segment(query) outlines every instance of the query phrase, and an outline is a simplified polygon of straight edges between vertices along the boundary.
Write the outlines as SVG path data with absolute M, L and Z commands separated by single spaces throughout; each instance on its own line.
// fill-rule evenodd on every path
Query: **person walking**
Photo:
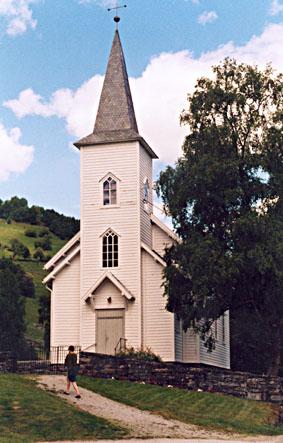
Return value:
M 71 384 L 71 382 L 73 386 L 76 393 L 76 394 L 75 398 L 80 399 L 81 397 L 79 389 L 76 381 L 78 370 L 77 355 L 74 351 L 74 346 L 70 345 L 68 349 L 68 353 L 65 359 L 65 363 L 64 363 L 68 370 L 67 377 L 67 382 L 66 391 L 64 391 L 64 395 L 69 395 L 70 388 Z

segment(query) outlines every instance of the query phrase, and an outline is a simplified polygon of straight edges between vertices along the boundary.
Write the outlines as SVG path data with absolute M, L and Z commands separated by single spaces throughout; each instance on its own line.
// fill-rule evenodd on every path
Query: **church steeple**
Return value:
M 101 96 L 94 129 L 94 133 L 98 135 L 103 132 L 114 131 L 127 131 L 129 135 L 137 135 L 138 131 L 132 98 L 129 84 L 127 71 L 125 61 L 118 30 L 116 30 L 114 37 Z
M 129 82 L 124 55 L 118 30 L 116 30 L 113 41 L 105 77 L 94 127 L 93 133 L 75 143 L 75 146 L 79 148 L 83 146 L 90 145 L 135 141 L 140 141 L 153 158 L 158 158 L 142 137 L 139 135 Z

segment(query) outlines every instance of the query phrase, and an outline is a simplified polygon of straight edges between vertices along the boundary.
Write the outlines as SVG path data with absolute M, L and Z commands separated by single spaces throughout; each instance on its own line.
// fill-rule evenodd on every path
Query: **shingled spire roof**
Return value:
M 140 141 L 153 158 L 158 158 L 143 138 L 139 135 L 131 93 L 125 61 L 122 47 L 118 30 L 116 30 L 113 41 L 101 95 L 93 133 L 75 143 L 75 146 L 79 148 L 83 146 L 90 145 L 104 144 L 134 141 Z

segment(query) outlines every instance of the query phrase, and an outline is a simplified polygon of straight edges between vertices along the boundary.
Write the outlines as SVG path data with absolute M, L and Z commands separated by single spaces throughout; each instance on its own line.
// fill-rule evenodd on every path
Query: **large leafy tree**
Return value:
M 26 282 L 22 273 L 18 272 L 14 264 L 10 260 L 2 259 L 0 261 L 0 351 L 13 351 L 16 355 L 25 345 L 24 335 L 25 329 L 24 315 L 25 313 L 25 300 L 24 298 L 26 290 L 24 287 Z
M 181 117 L 182 123 L 189 126 L 190 131 L 183 144 L 183 154 L 174 167 L 169 167 L 161 173 L 156 189 L 162 197 L 166 211 L 172 218 L 175 228 L 182 241 L 168 249 L 165 258 L 167 265 L 164 274 L 164 285 L 168 300 L 167 308 L 183 320 L 184 328 L 197 327 L 207 339 L 207 344 L 213 344 L 211 333 L 211 323 L 227 310 L 250 313 L 258 328 L 264 328 L 263 339 L 273 343 L 270 353 L 269 373 L 276 374 L 279 368 L 281 340 L 283 333 L 283 166 L 283 134 L 282 127 L 283 105 L 283 75 L 276 75 L 270 66 L 261 72 L 257 67 L 238 63 L 227 58 L 223 63 L 213 68 L 214 79 L 202 78 L 198 80 L 195 91 L 189 98 L 188 110 L 184 111 Z

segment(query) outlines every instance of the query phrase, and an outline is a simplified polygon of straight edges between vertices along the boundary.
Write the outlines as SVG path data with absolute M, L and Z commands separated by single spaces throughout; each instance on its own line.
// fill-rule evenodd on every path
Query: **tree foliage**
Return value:
M 0 351 L 14 351 L 16 354 L 25 344 L 24 336 L 25 328 L 24 316 L 25 312 L 25 303 L 24 299 L 27 290 L 26 285 L 26 278 L 27 278 L 21 269 L 10 260 L 2 259 L 0 261 Z
M 62 239 L 69 239 L 75 235 L 80 229 L 79 225 L 80 225 L 79 221 L 72 217 L 70 217 L 60 214 L 53 210 L 45 209 L 38 206 L 33 206 L 29 207 L 26 199 L 15 196 L 9 200 L 5 201 L 0 200 L 0 218 L 6 219 L 10 224 L 11 220 L 18 222 L 29 223 L 35 225 L 41 225 L 46 226 L 49 230 Z
M 30 256 L 30 252 L 27 246 L 26 246 L 21 242 L 17 239 L 12 239 L 10 242 L 10 249 L 13 255 L 12 254 L 13 259 L 19 258 L 28 259 Z
M 21 296 L 25 297 L 34 298 L 35 296 L 35 289 L 32 276 L 24 272 L 24 270 L 18 265 L 11 260 L 9 259 L 2 258 L 1 260 L 0 258 L 0 271 L 7 271 L 9 270 L 15 277 L 17 281 L 17 285 Z
M 167 265 L 164 275 L 164 285 L 168 300 L 168 309 L 176 313 L 182 319 L 185 328 L 193 326 L 205 334 L 211 329 L 211 323 L 228 309 L 234 312 L 242 309 L 256 316 L 258 324 L 267 331 L 267 336 L 274 344 L 270 357 L 269 372 L 276 373 L 278 369 L 283 325 L 283 216 L 282 200 L 283 182 L 283 134 L 282 127 L 283 105 L 283 76 L 275 74 L 270 66 L 261 72 L 257 67 L 237 63 L 227 58 L 223 63 L 213 68 L 214 79 L 202 78 L 198 80 L 195 91 L 189 98 L 189 107 L 181 116 L 182 123 L 190 126 L 190 132 L 183 145 L 183 154 L 174 167 L 169 167 L 161 173 L 156 189 L 162 197 L 166 212 L 172 216 L 173 224 L 182 241 L 167 250 L 165 258 Z

